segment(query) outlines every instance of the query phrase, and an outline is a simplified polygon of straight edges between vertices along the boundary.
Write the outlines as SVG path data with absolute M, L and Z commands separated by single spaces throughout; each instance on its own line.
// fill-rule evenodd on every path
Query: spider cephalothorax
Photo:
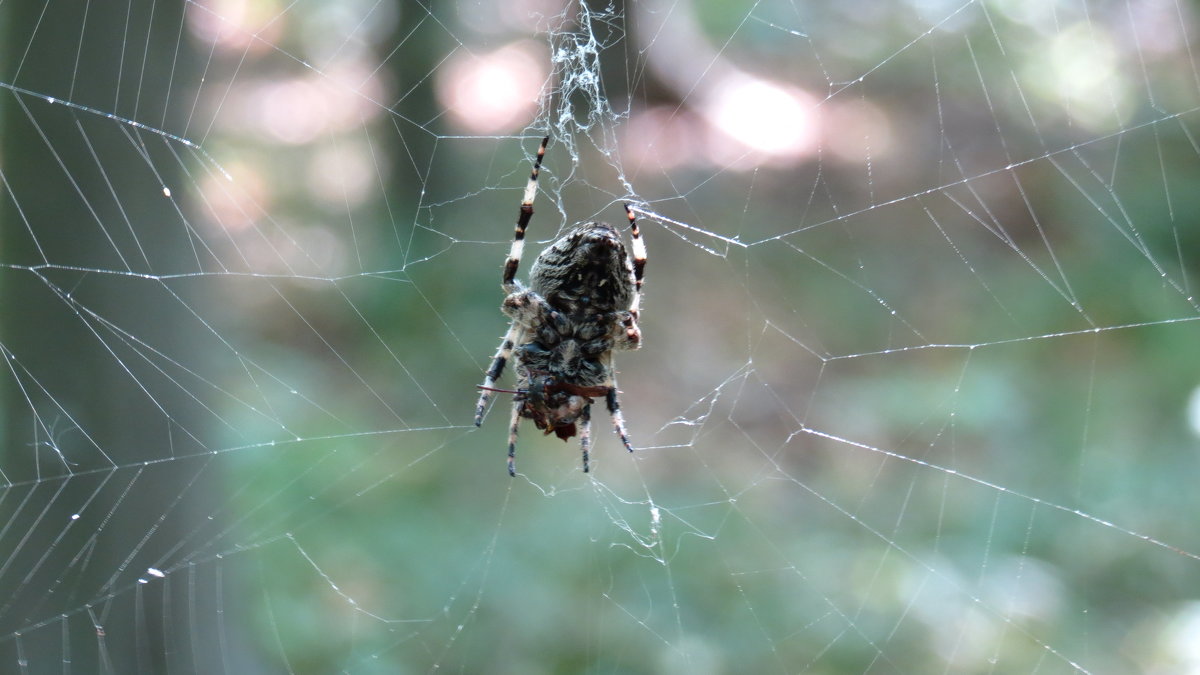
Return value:
M 532 419 L 537 427 L 547 435 L 554 433 L 563 441 L 577 434 L 576 422 L 594 401 L 592 396 L 606 396 L 609 388 L 602 386 L 584 386 L 558 381 L 553 375 L 536 375 L 530 378 L 523 378 L 518 374 L 519 379 L 528 379 L 527 388 L 516 391 L 514 401 L 522 404 L 520 416 Z
M 616 431 L 626 448 L 633 452 L 619 408 L 612 356 L 613 349 L 637 349 L 641 342 L 637 322 L 646 253 L 632 209 L 625 205 L 632 241 L 632 258 L 614 227 L 597 221 L 578 224 L 539 255 L 531 270 L 529 288 L 515 280 L 536 193 L 538 173 L 549 137 L 542 141 L 524 194 L 512 247 L 504 269 L 502 286 L 507 294 L 500 309 L 513 320 L 486 375 L 476 409 L 475 424 L 480 425 L 491 392 L 506 391 L 515 394 L 509 435 L 508 464 L 510 475 L 515 475 L 515 444 L 520 417 L 531 419 L 546 434 L 553 433 L 564 440 L 579 433 L 585 473 L 589 469 L 590 407 L 594 398 L 604 397 Z M 510 359 L 517 377 L 517 390 L 499 390 L 493 386 Z

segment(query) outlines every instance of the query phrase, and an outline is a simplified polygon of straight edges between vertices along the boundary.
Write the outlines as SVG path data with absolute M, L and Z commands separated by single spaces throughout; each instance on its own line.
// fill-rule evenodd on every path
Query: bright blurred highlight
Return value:
M 507 132 L 524 126 L 534 117 L 548 73 L 546 66 L 549 60 L 541 48 L 530 42 L 517 42 L 480 56 L 459 52 L 439 71 L 436 91 L 438 100 L 450 113 L 456 125 L 471 133 L 488 134 Z
M 814 99 L 799 90 L 757 78 L 739 75 L 731 77 L 717 86 L 703 108 L 704 114 L 719 130 L 748 148 L 775 158 L 794 158 L 809 154 L 816 147 L 817 131 Z
M 1177 665 L 1179 670 L 1171 672 L 1190 673 L 1200 673 L 1200 602 L 1192 601 L 1186 605 L 1173 617 L 1163 635 L 1168 658 L 1173 665 Z
M 1187 403 L 1186 414 L 1188 424 L 1192 432 L 1198 437 L 1200 437 L 1200 386 L 1197 386 L 1192 392 Z
M 1057 101 L 1074 121 L 1094 131 L 1102 131 L 1118 128 L 1129 113 L 1129 85 L 1117 67 L 1119 55 L 1111 37 L 1103 30 L 1092 24 L 1080 22 L 1064 29 L 1051 40 L 1043 53 L 1035 54 L 1026 67 L 1034 84 L 1044 98 Z
M 221 49 L 231 51 L 247 51 L 257 53 L 269 51 L 284 29 L 284 23 L 278 20 L 281 9 L 274 0 L 203 0 L 187 4 L 187 24 L 191 33 L 200 40 Z

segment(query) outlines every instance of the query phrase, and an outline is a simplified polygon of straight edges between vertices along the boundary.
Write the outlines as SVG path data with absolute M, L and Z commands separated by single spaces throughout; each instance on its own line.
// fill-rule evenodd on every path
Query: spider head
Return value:
M 522 416 L 532 419 L 537 427 L 547 435 L 553 433 L 564 441 L 577 434 L 576 421 L 593 401 L 591 395 L 600 395 L 608 390 L 602 387 L 586 387 L 560 381 L 550 374 L 539 374 L 531 377 L 528 388 L 519 391 L 517 399 L 523 401 Z

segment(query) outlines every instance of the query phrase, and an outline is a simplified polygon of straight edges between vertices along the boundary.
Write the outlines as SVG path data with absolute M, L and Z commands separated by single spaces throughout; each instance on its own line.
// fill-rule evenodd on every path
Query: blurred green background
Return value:
M 0 184 L 0 393 L 0 672 L 419 672 L 1200 673 L 1200 500 L 1194 487 L 1200 443 L 1200 305 L 1194 292 L 1200 257 L 1200 98 L 1194 5 L 1175 2 L 629 2 L 132 1 L 118 8 L 28 1 L 0 5 Z M 504 473 L 508 398 L 499 395 L 481 430 L 470 424 L 475 390 L 505 328 L 499 275 L 534 149 L 546 133 L 551 139 L 521 277 L 543 245 L 577 220 L 622 220 L 621 202 L 636 204 L 649 250 L 641 351 L 617 354 L 624 412 L 638 452 L 628 457 L 598 411 L 593 473 L 579 471 L 578 446 L 521 429 L 516 480 Z

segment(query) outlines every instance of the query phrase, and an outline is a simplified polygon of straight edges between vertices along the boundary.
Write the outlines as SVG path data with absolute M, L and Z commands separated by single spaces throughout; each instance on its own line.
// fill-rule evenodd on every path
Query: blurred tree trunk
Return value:
M 194 556 L 216 531 L 217 465 L 210 460 L 203 387 L 179 378 L 184 366 L 202 374 L 206 356 L 191 311 L 204 315 L 203 285 L 161 280 L 157 276 L 203 271 L 205 264 L 183 219 L 184 163 L 194 159 L 184 146 L 93 111 L 101 111 L 181 134 L 195 94 L 195 58 L 182 25 L 184 2 L 133 0 L 127 3 L 18 2 L 1 5 L 0 81 L 37 94 L 1 91 L 3 186 L 0 191 L 0 342 L 7 365 L 0 373 L 0 472 L 0 671 L 13 673 L 19 656 L 31 672 L 249 672 L 232 614 L 238 575 L 226 564 Z

